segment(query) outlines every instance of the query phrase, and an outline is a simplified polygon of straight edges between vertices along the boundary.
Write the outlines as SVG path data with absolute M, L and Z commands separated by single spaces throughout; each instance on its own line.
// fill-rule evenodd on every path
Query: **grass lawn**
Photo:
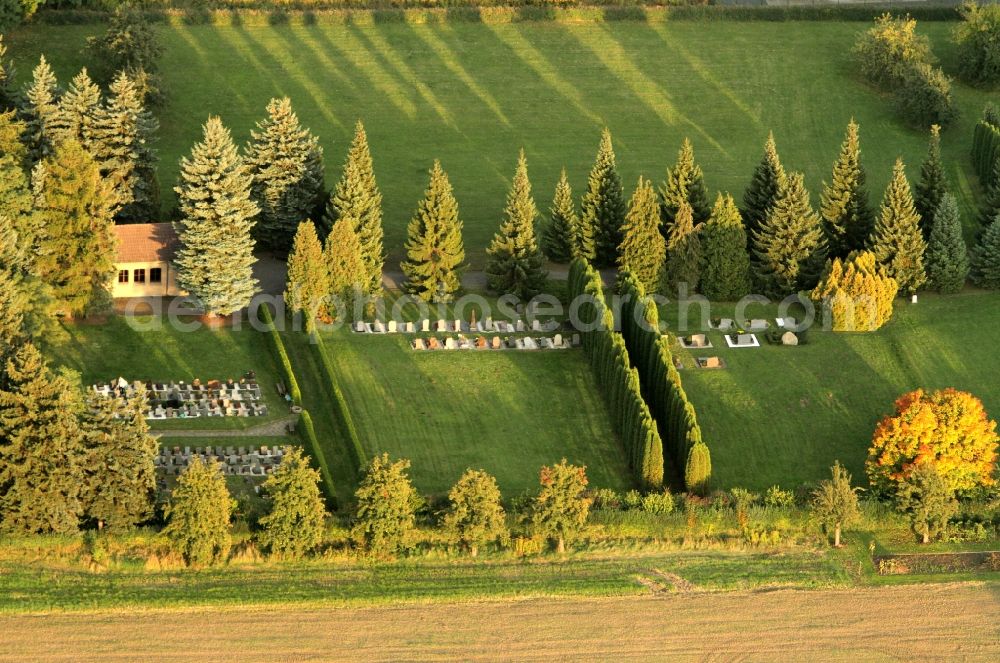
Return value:
M 328 336 L 325 343 L 339 373 L 339 380 L 368 454 L 385 452 L 412 460 L 411 475 L 419 491 L 442 494 L 470 467 L 494 473 L 506 497 L 537 486 L 539 466 L 565 458 L 586 465 L 593 486 L 623 489 L 631 486 L 623 451 L 611 429 L 607 409 L 582 353 L 577 350 L 542 352 L 489 351 L 413 352 L 403 335 L 382 336 L 356 335 L 343 331 Z
M 859 82 L 849 53 L 862 22 L 676 22 L 657 24 L 624 21 L 585 25 L 547 23 L 341 26 L 181 26 L 160 28 L 165 49 L 162 65 L 170 102 L 160 113 L 160 179 L 165 211 L 172 203 L 179 160 L 201 136 L 201 124 L 210 113 L 219 114 L 242 144 L 272 96 L 290 95 L 304 124 L 320 136 L 326 152 L 328 183 L 336 182 L 356 118 L 365 120 L 385 205 L 386 244 L 392 268 L 401 254 L 406 225 L 426 185 L 430 161 L 439 157 L 452 178 L 461 208 L 470 260 L 476 265 L 497 226 L 519 146 L 526 149 L 539 206 L 546 210 L 561 167 L 566 166 L 577 196 L 582 193 L 603 125 L 611 127 L 623 181 L 629 192 L 641 172 L 659 183 L 685 135 L 692 138 L 710 188 L 742 193 L 770 128 L 774 130 L 785 168 L 803 171 L 816 204 L 823 178 L 828 179 L 848 119 L 859 121 L 871 192 L 877 203 L 897 155 L 904 156 L 913 178 L 925 153 L 926 137 L 901 125 L 889 100 Z M 38 25 L 17 29 L 7 40 L 23 81 L 44 51 L 64 85 L 87 62 L 81 51 L 87 37 L 103 27 Z M 978 186 L 967 163 L 973 125 L 991 94 L 956 83 L 953 90 L 963 116 L 942 140 L 950 182 L 968 210 Z M 928 35 L 947 73 L 955 73 L 955 53 L 948 36 L 954 23 L 921 22 L 919 32 Z
M 952 387 L 970 391 L 982 399 L 990 416 L 1000 418 L 1000 355 L 995 347 L 1000 326 L 1000 295 L 971 293 L 950 297 L 923 295 L 916 306 L 898 299 L 894 319 L 879 332 L 866 335 L 811 331 L 808 345 L 796 347 L 766 346 L 759 348 L 729 349 L 718 331 L 707 334 L 715 347 L 695 354 L 699 356 L 721 356 L 729 366 L 723 370 L 684 370 L 683 383 L 698 412 L 699 420 L 712 451 L 714 486 L 720 488 L 735 486 L 763 489 L 775 484 L 787 487 L 825 477 L 832 462 L 839 459 L 854 475 L 856 484 L 865 485 L 864 463 L 876 422 L 891 411 L 896 397 L 919 386 L 928 389 Z M 749 309 L 748 316 L 774 318 L 774 309 Z M 731 316 L 733 306 L 713 308 L 712 316 Z M 676 329 L 676 310 L 672 307 L 664 317 Z

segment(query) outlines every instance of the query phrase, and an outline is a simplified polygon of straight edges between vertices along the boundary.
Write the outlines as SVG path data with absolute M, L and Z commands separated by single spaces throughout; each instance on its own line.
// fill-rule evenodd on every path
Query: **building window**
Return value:
M 145 283 L 145 269 L 135 269 L 133 273 L 133 279 L 134 283 Z
M 162 283 L 162 273 L 161 268 L 150 268 L 149 279 L 150 283 Z
M 119 270 L 118 275 L 118 283 L 128 283 L 129 279 L 129 275 L 128 270 Z

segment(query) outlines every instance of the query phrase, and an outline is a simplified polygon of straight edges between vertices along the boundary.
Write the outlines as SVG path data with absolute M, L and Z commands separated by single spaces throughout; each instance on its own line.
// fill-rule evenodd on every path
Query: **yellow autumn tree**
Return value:
M 844 261 L 838 258 L 828 263 L 825 273 L 811 295 L 811 299 L 819 305 L 831 321 L 833 331 L 875 331 L 891 319 L 893 311 L 893 303 L 898 291 L 898 283 L 886 273 L 885 268 L 877 264 L 874 254 L 867 252 L 853 252 Z
M 873 488 L 878 492 L 893 493 L 918 467 L 933 464 L 952 491 L 962 491 L 994 483 L 993 474 L 997 457 L 998 436 L 995 422 L 988 418 L 981 401 L 970 393 L 949 388 L 927 394 L 921 389 L 905 394 L 895 402 L 896 414 L 884 418 L 876 428 L 865 469 Z

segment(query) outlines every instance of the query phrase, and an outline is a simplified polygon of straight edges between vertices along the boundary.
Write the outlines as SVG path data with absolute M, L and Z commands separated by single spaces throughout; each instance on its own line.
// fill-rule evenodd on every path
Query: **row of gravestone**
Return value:
M 556 334 L 551 338 L 547 337 L 535 338 L 530 336 L 520 337 L 506 337 L 494 336 L 489 340 L 483 336 L 479 336 L 474 339 L 460 335 L 456 337 L 447 337 L 443 343 L 436 337 L 414 339 L 411 343 L 411 348 L 415 350 L 470 350 L 474 349 L 485 350 L 501 350 L 505 349 L 520 350 L 566 349 L 580 345 L 580 334 L 573 334 L 572 339 L 565 339 L 562 334 Z
M 531 320 L 530 327 L 521 318 L 512 322 L 504 321 L 494 321 L 488 316 L 484 321 L 478 322 L 474 320 L 467 322 L 457 319 L 453 321 L 440 319 L 433 323 L 428 318 L 417 322 L 398 322 L 394 320 L 369 322 L 357 321 L 352 326 L 352 330 L 356 333 L 382 334 L 401 333 L 411 334 L 420 333 L 503 333 L 548 332 L 558 328 L 558 323 L 553 321 L 543 323 L 538 319 Z
M 185 447 L 183 451 L 178 447 L 161 448 L 160 452 L 154 459 L 154 465 L 157 470 L 167 475 L 181 474 L 195 456 L 205 462 L 214 459 L 218 461 L 220 470 L 224 475 L 263 476 L 269 474 L 279 465 L 284 454 L 284 448 L 276 446 L 255 448 L 210 447 L 196 448 Z

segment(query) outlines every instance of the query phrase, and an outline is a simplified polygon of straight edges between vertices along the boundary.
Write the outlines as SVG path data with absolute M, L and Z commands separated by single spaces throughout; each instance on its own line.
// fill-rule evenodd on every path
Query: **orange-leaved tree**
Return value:
M 998 436 L 996 422 L 988 418 L 981 401 L 970 393 L 950 388 L 929 393 L 919 389 L 904 395 L 896 401 L 896 415 L 884 417 L 876 428 L 865 469 L 873 488 L 878 492 L 892 493 L 919 466 L 933 463 L 952 491 L 962 491 L 993 483 L 993 473 L 997 457 Z

